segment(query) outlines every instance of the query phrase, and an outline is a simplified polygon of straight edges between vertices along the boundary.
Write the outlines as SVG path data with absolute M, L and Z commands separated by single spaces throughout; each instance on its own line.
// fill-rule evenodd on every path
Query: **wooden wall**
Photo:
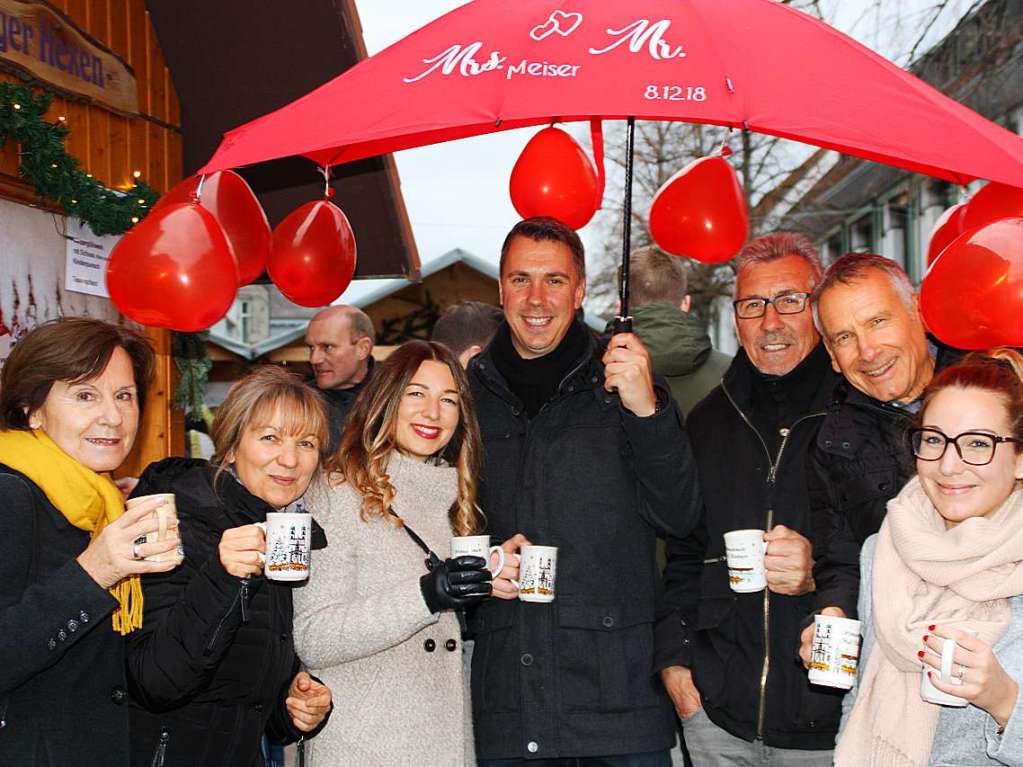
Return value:
M 67 151 L 79 160 L 81 166 L 103 184 L 113 188 L 129 188 L 135 171 L 140 171 L 142 179 L 162 194 L 182 178 L 182 139 L 180 129 L 180 104 L 143 0 L 52 0 L 51 5 L 66 15 L 80 29 L 121 57 L 133 69 L 138 89 L 140 116 L 126 117 L 101 107 L 55 97 L 50 112 L 52 120 L 64 115 L 70 132 L 66 142 Z M 146 333 L 158 351 L 157 378 L 152 388 L 135 452 L 123 469 L 128 473 L 136 473 L 151 461 L 183 450 L 183 430 L 179 416 L 170 405 L 175 375 L 168 331 L 148 329 Z M 23 202 L 36 202 L 32 189 L 17 177 L 17 147 L 9 144 L 0 153 L 0 195 Z M 19 81 L 16 77 L 0 72 L 0 80 Z

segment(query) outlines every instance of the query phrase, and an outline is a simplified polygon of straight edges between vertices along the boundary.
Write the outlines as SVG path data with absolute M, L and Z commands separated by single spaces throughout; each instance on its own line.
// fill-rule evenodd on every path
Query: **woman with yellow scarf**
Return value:
M 149 561 L 145 558 L 179 548 L 176 518 L 171 521 L 172 534 L 162 543 L 145 543 L 143 537 L 159 528 L 154 510 L 160 501 L 145 502 L 125 513 L 122 495 L 107 474 L 122 463 L 134 444 L 145 390 L 153 370 L 153 353 L 147 342 L 134 332 L 93 319 L 67 318 L 40 325 L 17 343 L 0 373 L 0 712 L 0 765 L 128 765 L 129 732 L 123 636 L 142 626 L 140 574 L 168 571 L 180 564 L 180 556 L 167 561 Z

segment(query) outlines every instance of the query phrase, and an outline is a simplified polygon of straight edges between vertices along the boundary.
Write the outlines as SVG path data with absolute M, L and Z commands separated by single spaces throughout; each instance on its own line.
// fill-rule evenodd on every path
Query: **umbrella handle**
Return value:
M 620 333 L 633 333 L 633 318 L 629 316 L 624 317 L 620 316 L 614 319 L 612 334 L 616 335 Z

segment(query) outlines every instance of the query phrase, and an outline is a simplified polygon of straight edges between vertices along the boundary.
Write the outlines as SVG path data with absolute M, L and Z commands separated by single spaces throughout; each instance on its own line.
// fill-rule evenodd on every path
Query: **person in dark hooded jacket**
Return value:
M 261 740 L 264 733 L 271 742 L 288 743 L 320 731 L 331 708 L 331 691 L 299 668 L 292 636 L 292 584 L 264 579 L 261 570 L 266 538 L 260 526 L 269 511 L 303 511 L 301 498 L 318 470 L 328 435 L 326 408 L 317 393 L 281 368 L 266 367 L 237 382 L 216 414 L 212 435 L 217 451 L 212 462 L 171 457 L 147 467 L 132 495 L 174 493 L 185 562 L 172 573 L 144 578 L 144 627 L 130 638 L 127 664 L 131 711 L 131 763 L 140 767 L 262 766 Z M 314 524 L 313 549 L 325 545 L 322 531 Z

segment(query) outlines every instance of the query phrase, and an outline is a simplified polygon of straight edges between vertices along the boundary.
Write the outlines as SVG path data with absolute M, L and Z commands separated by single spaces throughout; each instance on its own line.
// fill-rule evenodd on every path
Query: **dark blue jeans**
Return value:
M 478 760 L 478 767 L 663 767 L 671 767 L 670 751 L 662 751 L 600 757 L 563 758 L 532 760 L 516 758 L 504 759 Z

